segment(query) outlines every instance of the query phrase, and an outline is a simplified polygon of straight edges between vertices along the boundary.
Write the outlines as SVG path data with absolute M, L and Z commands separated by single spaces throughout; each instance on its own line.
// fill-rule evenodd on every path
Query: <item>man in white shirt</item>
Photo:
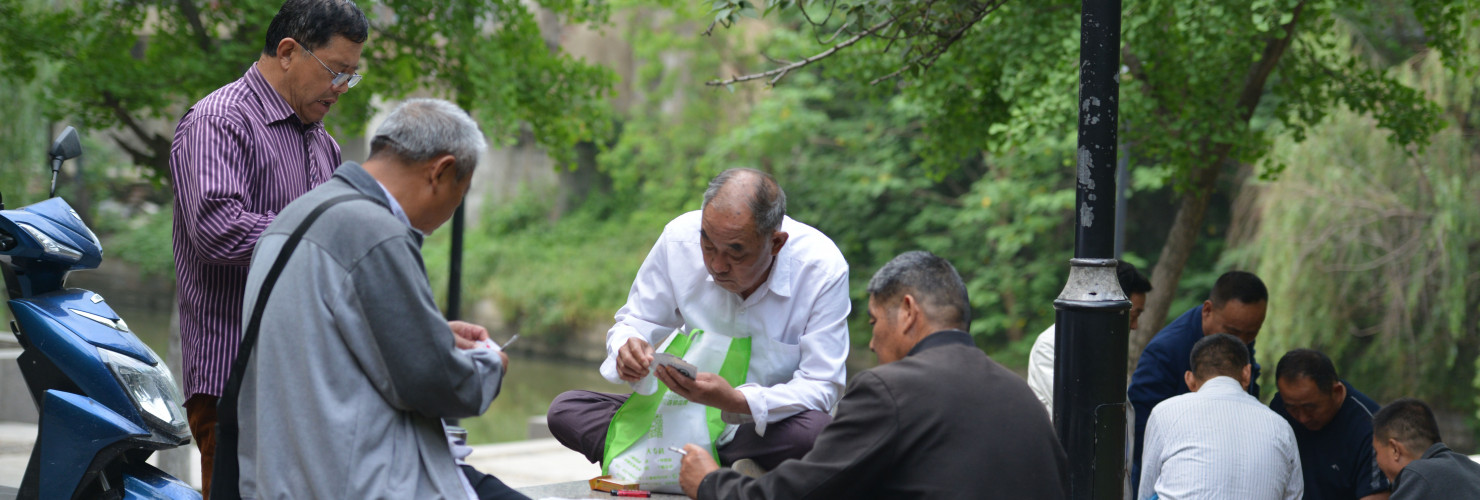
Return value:
M 1144 446 L 1140 499 L 1300 499 L 1305 491 L 1299 454 L 1293 432 L 1286 420 L 1267 408 L 1246 391 L 1251 373 L 1247 347 L 1240 339 L 1227 334 L 1215 334 L 1203 338 L 1194 345 L 1191 355 L 1192 370 L 1185 372 L 1184 379 L 1191 393 L 1170 398 L 1155 407 L 1148 421 Z
M 730 169 L 716 176 L 708 185 L 701 210 L 683 214 L 669 223 L 645 260 L 606 340 L 608 356 L 600 370 L 613 383 L 627 383 L 635 389 L 631 396 L 574 390 L 557 396 L 547 413 L 550 431 L 562 444 L 605 466 L 637 439 L 662 437 L 660 426 L 673 424 L 662 411 L 691 402 L 721 411 L 710 413 L 713 444 L 722 465 L 748 458 L 767 470 L 788 458 L 802 458 L 831 419 L 828 414 L 844 388 L 849 339 L 846 321 L 850 308 L 847 263 L 833 242 L 820 231 L 785 216 L 785 194 L 769 174 L 751 169 Z M 726 340 L 723 367 L 699 365 L 698 376 L 689 379 L 664 366 L 654 370 L 654 352 L 676 352 L 670 345 L 702 336 L 708 339 L 743 339 L 746 349 L 736 350 L 737 341 Z M 621 432 L 624 413 L 617 413 L 623 403 L 670 393 L 682 398 L 649 403 L 658 408 L 656 418 L 650 408 L 642 421 L 628 427 L 644 436 L 608 436 L 609 428 Z

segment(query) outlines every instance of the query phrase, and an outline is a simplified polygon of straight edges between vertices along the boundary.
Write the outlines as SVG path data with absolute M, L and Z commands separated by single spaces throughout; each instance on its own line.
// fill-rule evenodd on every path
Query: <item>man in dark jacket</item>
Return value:
M 1389 403 L 1373 417 L 1373 445 L 1377 464 L 1393 484 L 1392 500 L 1442 498 L 1480 498 L 1480 465 L 1468 457 L 1449 449 L 1441 440 L 1436 420 L 1429 406 L 1417 399 L 1404 398 Z
M 838 405 L 837 418 L 823 430 L 813 449 L 802 460 L 789 460 L 757 479 L 717 466 L 708 450 L 689 444 L 682 464 L 681 481 L 685 494 L 698 499 L 783 498 L 979 498 L 985 495 L 1004 498 L 1058 499 L 1067 497 L 1067 467 L 1065 455 L 1041 406 L 1022 378 L 985 356 L 974 344 L 969 334 L 970 306 L 963 281 L 947 261 L 926 251 L 913 251 L 898 256 L 878 271 L 869 284 L 869 320 L 874 329 L 870 345 L 882 365 L 855 376 Z
M 1339 377 L 1331 359 L 1321 352 L 1309 349 L 1295 349 L 1282 356 L 1276 367 L 1277 393 L 1270 403 L 1269 407 L 1289 422 L 1295 434 L 1301 457 L 1306 500 L 1387 500 L 1391 486 L 1374 459 L 1372 416 L 1381 409 L 1376 402 Z

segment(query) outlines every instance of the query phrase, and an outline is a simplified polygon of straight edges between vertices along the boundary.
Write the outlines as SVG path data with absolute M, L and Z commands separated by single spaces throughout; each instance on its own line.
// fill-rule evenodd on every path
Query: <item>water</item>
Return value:
M 626 384 L 611 384 L 598 374 L 598 362 L 578 362 L 521 357 L 517 352 L 510 355 L 510 370 L 499 395 L 484 415 L 474 419 L 462 419 L 459 424 L 469 430 L 469 443 L 486 443 L 512 441 L 526 439 L 528 418 L 535 416 L 544 416 L 552 400 L 561 392 L 580 389 L 617 393 L 627 393 L 631 389 Z
M 597 373 L 598 363 L 526 358 L 517 351 L 510 354 L 509 371 L 498 396 L 485 414 L 480 417 L 460 420 L 459 425 L 468 429 L 470 445 L 523 440 L 529 437 L 528 423 L 531 417 L 544 416 L 549 404 L 561 392 L 578 389 L 623 393 L 629 391 L 628 386 L 609 383 Z M 174 300 L 171 283 L 138 278 L 125 269 L 112 268 L 73 274 L 68 286 L 88 289 L 100 293 L 142 341 L 162 357 L 168 352 L 169 343 L 170 307 Z

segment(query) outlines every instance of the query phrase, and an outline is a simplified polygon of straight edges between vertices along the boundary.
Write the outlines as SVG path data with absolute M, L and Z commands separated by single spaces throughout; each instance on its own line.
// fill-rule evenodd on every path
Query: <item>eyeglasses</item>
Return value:
M 346 84 L 351 88 L 355 87 L 362 79 L 362 75 L 355 73 L 348 73 L 336 72 L 329 67 L 310 50 L 299 43 L 300 47 L 322 65 L 326 71 L 330 72 L 333 76 L 330 84 L 334 87 Z

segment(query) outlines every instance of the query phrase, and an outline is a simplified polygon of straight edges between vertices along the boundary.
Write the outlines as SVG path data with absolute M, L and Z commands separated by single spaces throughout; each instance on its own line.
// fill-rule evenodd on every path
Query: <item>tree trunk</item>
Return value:
M 1232 143 L 1216 143 L 1203 149 L 1208 160 L 1201 168 L 1194 171 L 1194 182 L 1191 189 L 1184 193 L 1172 228 L 1151 276 L 1153 288 L 1146 299 L 1146 309 L 1140 317 L 1139 329 L 1132 332 L 1128 347 L 1128 360 L 1132 373 L 1144 346 L 1165 323 L 1171 300 L 1175 295 L 1185 265 L 1198 238 L 1217 179 L 1232 150 Z M 1283 25 L 1279 36 L 1266 39 L 1264 49 L 1245 77 L 1235 108 L 1239 113 L 1237 120 L 1246 127 L 1263 96 L 1266 83 L 1293 39 L 1305 5 L 1303 1 L 1293 7 L 1291 20 Z

